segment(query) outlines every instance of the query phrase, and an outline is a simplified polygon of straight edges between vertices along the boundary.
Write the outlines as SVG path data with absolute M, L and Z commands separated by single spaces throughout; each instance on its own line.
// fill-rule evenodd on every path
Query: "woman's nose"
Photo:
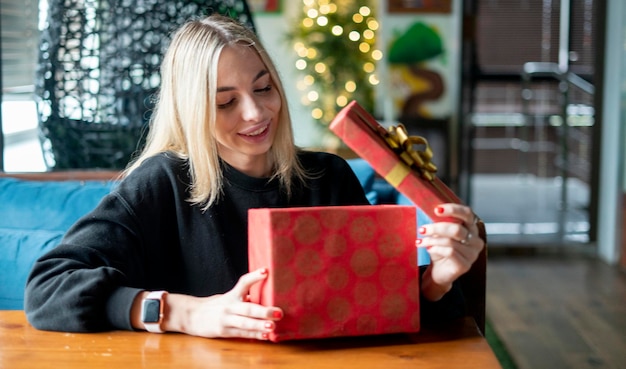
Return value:
M 242 116 L 245 121 L 257 121 L 261 119 L 263 109 L 260 103 L 253 97 L 248 97 L 243 100 L 245 101 L 242 107 Z

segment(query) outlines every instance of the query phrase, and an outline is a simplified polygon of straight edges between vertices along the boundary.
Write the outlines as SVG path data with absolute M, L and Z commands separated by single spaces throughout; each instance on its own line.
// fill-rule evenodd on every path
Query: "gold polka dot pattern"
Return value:
M 249 213 L 249 242 L 250 270 L 267 266 L 270 272 L 267 280 L 253 287 L 250 293 L 251 301 L 282 308 L 285 314 L 270 337 L 272 341 L 296 339 L 378 334 L 402 332 L 415 332 L 419 330 L 419 285 L 415 243 L 416 233 L 416 213 L 414 207 L 391 205 L 372 206 L 344 206 L 277 209 L 252 209 Z
M 368 277 L 374 274 L 378 269 L 379 264 L 378 257 L 374 250 L 363 248 L 364 249 L 359 249 L 354 252 L 350 260 L 350 266 L 352 270 L 357 276 L 362 277 Z

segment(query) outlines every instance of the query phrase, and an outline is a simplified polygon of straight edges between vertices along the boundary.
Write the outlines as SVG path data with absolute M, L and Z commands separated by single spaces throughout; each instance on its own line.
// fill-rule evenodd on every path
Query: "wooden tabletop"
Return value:
M 157 334 L 122 331 L 86 334 L 38 331 L 28 324 L 22 311 L 0 311 L 0 369 L 44 368 L 105 368 L 109 369 L 152 368 L 316 368 L 421 368 L 501 368 L 484 337 L 479 334 L 474 321 L 469 318 L 435 330 L 424 330 L 417 334 L 403 334 L 369 337 L 341 338 L 274 343 L 235 339 L 209 339 L 177 334 Z

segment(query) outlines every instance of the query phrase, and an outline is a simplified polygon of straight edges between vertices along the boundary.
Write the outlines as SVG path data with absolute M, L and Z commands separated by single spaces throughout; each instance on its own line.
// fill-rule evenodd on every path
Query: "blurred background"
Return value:
M 410 133 L 425 136 L 434 150 L 440 177 L 485 221 L 489 238 L 488 313 L 498 334 L 521 367 L 626 367 L 615 342 L 626 348 L 625 226 L 626 192 L 626 48 L 626 7 L 621 0 L 360 0 L 186 1 L 0 0 L 1 72 L 0 169 L 7 172 L 31 172 L 73 169 L 121 169 L 143 141 L 158 84 L 159 55 L 167 45 L 170 31 L 186 18 L 216 11 L 240 18 L 257 32 L 283 75 L 298 146 L 335 152 L 347 158 L 355 156 L 328 130 L 328 124 L 341 108 L 355 98 L 384 125 L 403 123 Z M 536 307 L 550 310 L 552 329 L 579 335 L 580 341 L 562 343 L 562 336 L 536 335 L 545 322 L 519 318 Z M 527 353 L 551 347 L 566 357 L 586 352 L 579 361 L 532 361 Z M 553 304 L 584 306 L 583 311 L 551 311 Z M 581 314 L 603 316 L 581 328 Z M 555 323 L 557 315 L 573 321 Z M 512 291 L 517 288 L 527 292 L 520 295 Z

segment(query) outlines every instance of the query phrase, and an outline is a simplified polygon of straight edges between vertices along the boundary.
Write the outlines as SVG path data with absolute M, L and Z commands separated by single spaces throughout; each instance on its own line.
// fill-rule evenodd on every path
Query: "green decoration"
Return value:
M 388 60 L 391 64 L 413 64 L 420 63 L 440 55 L 444 53 L 443 42 L 439 34 L 431 27 L 423 23 L 419 22 L 414 24 L 392 44 L 389 51 Z

